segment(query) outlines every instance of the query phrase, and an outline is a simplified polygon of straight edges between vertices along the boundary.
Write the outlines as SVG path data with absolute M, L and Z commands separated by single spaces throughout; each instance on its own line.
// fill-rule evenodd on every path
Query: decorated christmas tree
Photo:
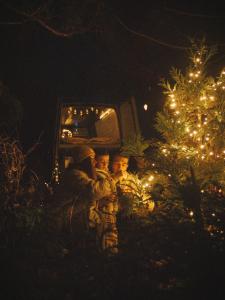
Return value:
M 185 73 L 174 68 L 170 71 L 173 83 L 164 80 L 160 83 L 164 89 L 164 93 L 167 97 L 163 110 L 157 114 L 156 124 L 156 128 L 162 135 L 163 141 L 158 143 L 158 148 L 161 155 L 164 159 L 164 166 L 166 171 L 180 183 L 189 179 L 191 168 L 202 191 L 212 185 L 217 186 L 221 193 L 225 183 L 225 68 L 217 78 L 209 77 L 206 73 L 207 64 L 214 53 L 214 49 L 208 48 L 203 44 L 199 46 L 193 43 L 190 53 L 190 64 Z
M 166 98 L 162 111 L 157 114 L 155 127 L 161 135 L 161 140 L 155 143 L 156 149 L 155 161 L 159 172 L 167 176 L 169 184 L 173 191 L 171 194 L 174 199 L 181 199 L 184 206 L 188 209 L 188 213 L 201 228 L 206 228 L 212 221 L 206 220 L 208 215 L 215 218 L 217 208 L 220 214 L 224 207 L 224 198 L 225 176 L 225 69 L 221 71 L 220 75 L 216 78 L 207 75 L 208 67 L 208 62 L 215 53 L 215 49 L 206 47 L 204 43 L 198 45 L 193 43 L 189 53 L 190 64 L 184 73 L 172 67 L 171 74 L 172 79 L 171 82 L 164 80 L 161 82 Z

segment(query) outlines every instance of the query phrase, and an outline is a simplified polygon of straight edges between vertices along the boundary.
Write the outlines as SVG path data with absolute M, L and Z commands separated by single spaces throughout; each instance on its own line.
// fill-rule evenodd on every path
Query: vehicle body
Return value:
M 54 165 L 53 174 L 53 182 L 59 182 L 61 172 L 67 167 L 72 159 L 70 150 L 79 145 L 88 145 L 97 151 L 100 149 L 104 149 L 111 153 L 115 151 L 118 151 L 122 144 L 122 141 L 131 135 L 139 133 L 139 125 L 136 107 L 135 98 L 131 97 L 124 101 L 120 101 L 115 104 L 109 104 L 103 99 L 76 99 L 68 97 L 58 98 L 58 107 L 57 111 L 55 135 L 53 154 Z

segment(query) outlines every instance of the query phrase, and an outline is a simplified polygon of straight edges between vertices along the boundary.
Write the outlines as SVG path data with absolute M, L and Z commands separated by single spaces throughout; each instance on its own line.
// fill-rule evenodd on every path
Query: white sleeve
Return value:
M 74 174 L 76 178 L 76 184 L 78 189 L 80 188 L 81 190 L 86 189 L 86 192 L 96 199 L 96 200 L 109 195 L 112 194 L 111 183 L 109 178 L 99 178 L 95 180 L 88 177 L 86 173 L 79 171 L 74 171 Z

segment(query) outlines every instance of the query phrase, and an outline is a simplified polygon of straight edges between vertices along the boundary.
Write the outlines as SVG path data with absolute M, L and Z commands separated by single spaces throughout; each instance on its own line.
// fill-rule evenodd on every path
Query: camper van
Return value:
M 104 149 L 111 153 L 118 150 L 122 146 L 122 141 L 131 135 L 139 132 L 139 123 L 136 108 L 135 97 L 131 97 L 116 104 L 110 104 L 104 99 L 99 99 L 95 100 L 85 99 L 61 98 L 58 100 L 58 104 L 53 155 L 54 163 L 52 178 L 55 183 L 59 182 L 61 173 L 66 169 L 72 160 L 71 151 L 74 147 L 81 145 L 88 145 L 97 151 L 99 149 Z

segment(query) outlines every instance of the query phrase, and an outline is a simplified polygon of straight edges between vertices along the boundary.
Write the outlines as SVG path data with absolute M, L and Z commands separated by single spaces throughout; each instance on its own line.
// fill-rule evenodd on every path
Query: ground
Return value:
M 120 253 L 111 258 L 98 253 L 92 247 L 80 249 L 69 249 L 69 252 L 64 249 L 55 255 L 47 255 L 37 240 L 27 244 L 24 242 L 8 249 L 1 248 L 2 292 L 4 299 L 119 299 L 207 299 L 211 298 L 222 299 L 225 291 L 224 283 L 225 278 L 224 263 L 224 240 L 214 241 L 209 235 L 190 230 L 190 226 L 183 224 L 177 225 L 172 222 L 167 224 L 159 223 L 154 227 L 152 221 L 129 218 L 125 220 L 119 220 L 120 244 Z

